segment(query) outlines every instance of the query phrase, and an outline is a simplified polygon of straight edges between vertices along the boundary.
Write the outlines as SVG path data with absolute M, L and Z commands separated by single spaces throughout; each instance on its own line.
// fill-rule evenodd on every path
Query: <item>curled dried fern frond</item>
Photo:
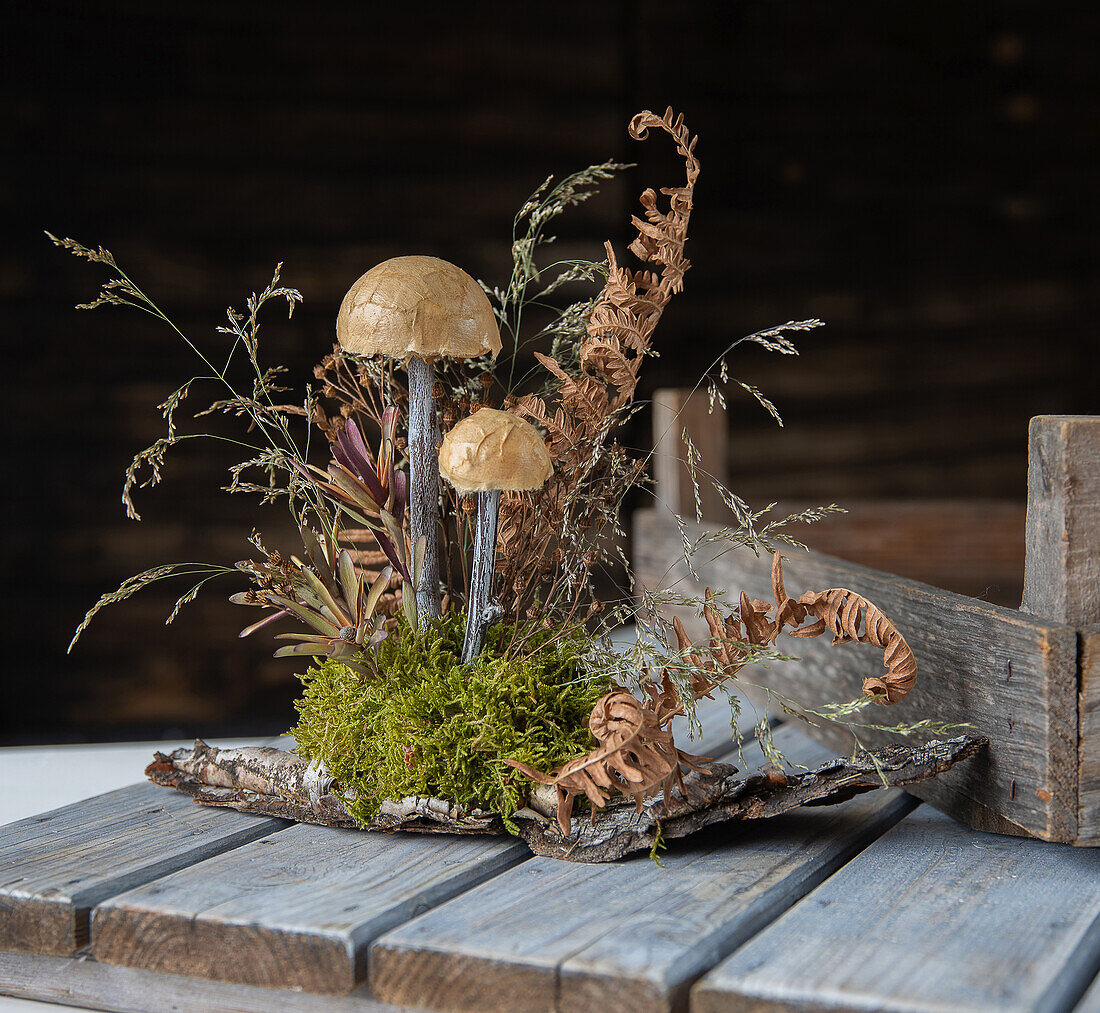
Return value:
M 833 588 L 820 592 L 805 592 L 797 602 L 787 596 L 783 581 L 781 556 L 777 553 L 773 556 L 772 579 L 777 611 L 773 640 L 786 625 L 792 626 L 791 637 L 812 638 L 829 631 L 833 636 L 833 645 L 853 642 L 868 643 L 883 650 L 883 660 L 887 670 L 883 676 L 865 678 L 862 686 L 863 694 L 882 703 L 893 704 L 904 698 L 915 685 L 917 666 L 915 655 L 898 629 L 879 608 L 857 593 L 845 588 Z M 809 626 L 801 626 L 807 615 L 813 615 L 818 621 Z
M 833 635 L 833 645 L 853 642 L 868 643 L 882 650 L 885 675 L 863 679 L 863 695 L 879 703 L 892 704 L 904 698 L 914 686 L 917 672 L 916 656 L 896 626 L 877 606 L 850 589 L 840 588 L 806 592 L 796 601 L 786 593 L 780 552 L 774 552 L 771 573 L 775 605 L 756 599 L 751 600 L 742 591 L 738 611 L 723 620 L 718 613 L 711 589 L 707 589 L 704 613 L 711 635 L 703 656 L 691 642 L 678 618 L 673 621 L 680 649 L 697 664 L 713 672 L 716 678 L 711 687 L 733 676 L 751 659 L 745 645 L 772 645 L 784 630 L 795 638 L 813 638 L 828 632 Z M 697 674 L 691 688 L 701 687 L 706 680 Z M 811 616 L 815 621 L 805 625 Z
M 604 807 L 615 790 L 632 798 L 640 812 L 645 797 L 661 788 L 667 801 L 674 783 L 682 787 L 681 764 L 700 769 L 698 759 L 675 748 L 672 730 L 666 727 L 659 713 L 624 689 L 619 688 L 604 696 L 596 703 L 588 723 L 590 730 L 601 746 L 593 752 L 566 763 L 554 773 L 547 775 L 517 761 L 505 761 L 536 782 L 554 786 L 557 791 L 557 820 L 564 836 L 569 836 L 574 798 L 584 794 L 595 809 Z

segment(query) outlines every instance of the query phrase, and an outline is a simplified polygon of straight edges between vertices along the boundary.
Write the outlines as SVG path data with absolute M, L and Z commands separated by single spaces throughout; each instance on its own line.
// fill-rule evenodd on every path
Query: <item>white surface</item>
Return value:
M 156 750 L 168 752 L 181 746 L 191 746 L 192 740 L 184 741 L 89 745 L 0 748 L 0 825 L 35 815 L 143 780 L 143 772 Z M 0 996 L 0 1013 L 34 1013 L 81 1008 L 16 999 Z M 221 746 L 273 743 L 274 738 L 260 740 L 210 740 L 211 744 Z

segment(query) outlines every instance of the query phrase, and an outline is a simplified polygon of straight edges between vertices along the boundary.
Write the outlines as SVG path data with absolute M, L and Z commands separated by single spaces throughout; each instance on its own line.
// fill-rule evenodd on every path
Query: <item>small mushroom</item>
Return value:
M 499 606 L 490 604 L 495 562 L 497 526 L 501 491 L 525 491 L 540 488 L 554 472 L 543 438 L 532 425 L 512 413 L 488 408 L 483 408 L 456 424 L 445 436 L 440 447 L 439 462 L 441 475 L 462 495 L 478 493 L 478 509 L 462 662 L 469 663 L 481 652 L 487 630 L 500 615 Z
M 438 543 L 439 510 L 438 423 L 433 399 L 434 363 L 438 358 L 474 358 L 488 353 L 495 357 L 502 348 L 498 328 L 490 303 L 480 285 L 457 266 L 432 256 L 403 256 L 380 263 L 357 280 L 343 299 L 337 319 L 337 337 L 341 347 L 353 353 L 388 356 L 406 362 L 409 394 L 408 451 L 410 466 L 410 528 L 414 547 L 424 538 L 424 554 L 415 591 L 419 626 L 440 615 Z

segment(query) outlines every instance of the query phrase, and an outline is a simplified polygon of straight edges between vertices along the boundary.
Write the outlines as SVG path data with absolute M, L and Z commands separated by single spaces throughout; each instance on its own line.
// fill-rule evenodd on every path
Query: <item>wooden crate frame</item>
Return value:
M 892 722 L 924 717 L 971 723 L 991 741 L 986 756 L 911 791 L 971 827 L 1085 846 L 1100 846 L 1100 416 L 1038 416 L 1029 426 L 1029 457 L 1023 601 L 1019 609 L 1007 608 L 825 555 L 789 551 L 785 572 L 790 593 L 846 586 L 866 596 L 895 621 L 917 654 L 920 670 L 916 689 L 904 702 L 874 717 Z M 771 600 L 770 561 L 712 542 L 692 564 L 700 580 L 693 580 L 683 559 L 683 536 L 672 511 L 693 514 L 690 480 L 675 462 L 681 429 L 687 429 L 704 456 L 704 465 L 722 477 L 725 418 L 709 412 L 705 397 L 677 389 L 656 392 L 654 430 L 660 507 L 636 512 L 634 519 L 634 558 L 637 580 L 649 587 L 675 582 L 678 592 L 701 594 L 705 586 Z M 826 639 L 791 641 L 778 645 L 803 660 L 755 668 L 745 674 L 745 694 L 763 707 L 777 708 L 781 694 L 811 706 L 858 695 L 861 675 L 871 674 L 868 659 L 848 648 L 832 648 Z M 819 724 L 808 732 L 836 750 L 851 748 L 851 737 L 844 730 Z M 706 499 L 703 524 L 686 521 L 688 539 L 719 526 L 720 515 L 712 499 Z M 693 613 L 680 611 L 691 632 L 705 637 L 707 628 Z M 870 729 L 860 736 L 867 745 L 879 745 L 891 736 Z

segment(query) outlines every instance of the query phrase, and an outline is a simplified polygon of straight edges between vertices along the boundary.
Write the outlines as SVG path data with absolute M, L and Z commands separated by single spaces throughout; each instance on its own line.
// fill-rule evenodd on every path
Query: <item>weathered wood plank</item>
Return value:
M 1074 629 L 828 557 L 793 552 L 784 569 L 789 592 L 845 586 L 865 595 L 895 621 L 916 653 L 920 667 L 916 687 L 905 700 L 886 711 L 873 713 L 891 722 L 930 717 L 946 721 L 968 721 L 991 741 L 987 754 L 933 781 L 913 786 L 913 793 L 979 829 L 1036 836 L 1049 840 L 1074 841 L 1077 833 L 1077 635 Z M 652 587 L 658 581 L 683 593 L 702 593 L 704 585 L 772 600 L 769 561 L 716 544 L 704 547 L 694 563 L 702 581 L 696 586 L 681 563 L 668 567 L 683 551 L 677 526 L 654 511 L 638 511 L 634 521 L 635 567 L 639 580 Z M 861 676 L 882 670 L 873 650 L 831 646 L 827 638 L 792 641 L 783 636 L 778 646 L 804 660 L 744 671 L 743 692 L 763 700 L 764 687 L 810 706 L 859 696 Z M 839 752 L 850 747 L 850 737 L 841 729 L 823 725 L 810 731 Z M 865 730 L 860 736 L 871 745 L 890 740 L 887 734 Z M 697 618 L 682 613 L 691 630 L 706 635 Z M 700 526 L 688 524 L 689 538 L 699 534 Z
M 726 412 L 716 402 L 712 411 L 706 391 L 681 388 L 661 388 L 654 392 L 652 401 L 654 469 L 658 494 L 669 510 L 687 516 L 696 514 L 696 486 L 686 463 L 688 452 L 681 435 L 686 429 L 701 459 L 695 474 L 702 517 L 718 523 L 731 514 L 714 485 L 715 481 L 728 486 L 729 426 Z
M 1078 775 L 1079 781 L 1078 816 L 1079 834 L 1075 843 L 1084 846 L 1100 846 L 1100 626 L 1092 626 L 1080 631 L 1078 657 L 1079 690 L 1078 701 Z
M 984 499 L 861 500 L 844 497 L 845 512 L 799 530 L 799 538 L 812 548 L 847 560 L 1002 604 L 1016 606 L 1024 583 L 1025 502 Z M 683 388 L 661 388 L 654 392 L 652 404 L 652 432 L 656 497 L 666 509 L 684 516 L 695 515 L 694 488 L 681 435 L 686 428 L 702 458 L 697 470 L 703 521 L 723 524 L 731 512 L 713 486 L 714 479 L 728 485 L 729 463 L 729 414 L 716 403 L 712 413 L 706 391 Z M 821 502 L 782 500 L 775 508 L 776 517 L 798 513 Z M 738 448 L 739 464 L 755 442 L 756 437 Z M 789 451 L 793 443 L 784 435 L 770 452 L 783 448 Z
M 237 1013 L 396 1013 L 398 1008 L 375 1001 L 364 988 L 342 997 L 218 982 L 104 964 L 86 956 L 71 958 L 0 951 L 0 995 L 123 1013 Z
M 1100 975 L 1098 975 L 1092 984 L 1082 997 L 1080 1001 L 1074 1008 L 1074 1013 L 1100 1013 Z
M 191 867 L 114 898 L 96 908 L 92 921 L 92 953 L 102 962 L 249 984 L 331 993 L 349 992 L 365 977 L 367 945 L 381 933 L 528 858 L 527 846 L 511 838 L 402 834 L 385 835 L 298 824 L 280 834 Z
M 0 948 L 69 955 L 87 942 L 90 909 L 108 897 L 204 859 L 271 834 L 287 826 L 284 821 L 209 810 L 146 783 L 128 787 L 0 827 L 0 855 L 4 856 L 0 879 Z
M 1100 623 L 1100 416 L 1037 416 L 1030 421 L 1029 433 L 1028 502 L 1023 610 L 1035 615 L 1079 627 Z
M 966 500 L 864 500 L 844 497 L 845 513 L 831 516 L 818 523 L 792 529 L 799 539 L 812 549 L 865 566 L 895 574 L 958 593 L 1013 607 L 1019 603 L 1023 585 L 1025 512 L 1024 501 L 982 499 Z M 821 503 L 817 500 L 781 500 L 774 513 L 784 517 Z
M 1079 849 L 989 835 L 966 828 L 923 805 L 701 980 L 692 993 L 692 1013 L 821 1009 L 913 1011 L 1051 1011 L 1068 1009 L 1090 981 L 1100 963 L 1100 856 Z
M 691 981 L 835 870 L 913 807 L 915 803 L 899 791 L 865 796 L 836 808 L 808 809 L 737 830 L 723 829 L 670 845 L 661 869 L 646 858 L 585 867 L 536 858 L 380 938 L 371 951 L 370 980 L 373 993 L 385 1001 L 447 1010 L 490 1011 L 642 1011 L 680 1009 Z M 776 742 L 794 758 L 812 766 L 829 757 L 828 750 L 787 727 L 777 732 Z M 757 746 L 745 749 L 750 764 L 763 760 Z

